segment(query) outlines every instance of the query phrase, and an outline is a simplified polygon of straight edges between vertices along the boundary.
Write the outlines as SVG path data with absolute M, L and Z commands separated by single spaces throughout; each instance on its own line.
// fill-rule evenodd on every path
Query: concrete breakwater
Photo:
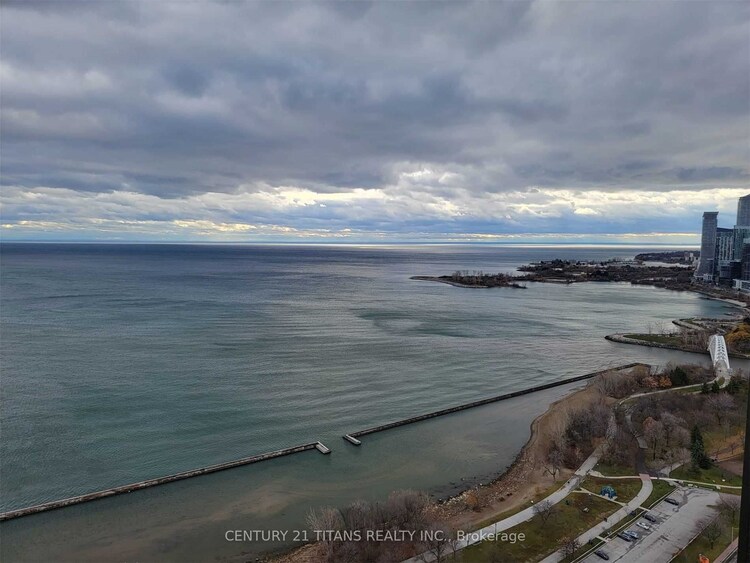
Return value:
M 100 491 L 36 505 L 29 507 L 0 513 L 0 521 L 9 520 L 29 515 L 114 496 L 176 481 L 247 465 L 305 451 L 315 449 L 324 454 L 330 453 L 329 449 L 320 442 L 309 443 L 217 464 L 153 479 L 141 481 Z
M 618 343 L 630 344 L 658 348 L 676 350 L 692 353 L 703 354 L 709 354 L 708 350 L 690 349 L 671 344 L 646 341 L 628 337 L 623 334 L 612 334 L 604 336 L 606 340 Z
M 673 324 L 679 327 L 688 329 L 689 330 L 703 330 L 703 327 L 699 325 L 693 323 L 688 320 L 678 319 L 672 321 Z
M 343 435 L 343 439 L 354 445 L 362 444 L 357 438 L 366 435 L 449 414 L 476 407 L 560 386 L 592 378 L 602 374 L 614 371 L 622 371 L 641 366 L 646 367 L 650 369 L 650 365 L 638 362 L 620 366 L 566 379 L 500 395 L 478 400 L 428 413 L 350 433 Z
M 628 337 L 623 334 L 613 334 L 605 336 L 605 339 L 613 342 L 644 346 L 658 348 L 676 350 L 683 352 L 695 353 L 697 354 L 710 355 L 708 349 L 704 350 L 698 349 L 691 349 L 671 344 L 647 341 Z M 731 358 L 750 359 L 750 354 L 746 354 L 733 352 L 729 352 L 728 355 Z

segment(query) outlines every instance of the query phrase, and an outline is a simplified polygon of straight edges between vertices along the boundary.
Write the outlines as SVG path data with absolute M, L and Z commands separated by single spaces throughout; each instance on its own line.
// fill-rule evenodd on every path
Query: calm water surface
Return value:
M 441 495 L 496 474 L 509 464 L 527 438 L 530 421 L 570 388 L 561 388 L 364 438 L 363 448 L 352 448 L 340 439 L 344 433 L 435 409 L 634 361 L 663 364 L 671 360 L 702 362 L 704 357 L 606 342 L 606 333 L 640 330 L 681 317 L 730 313 L 727 305 L 691 294 L 618 284 L 530 284 L 528 289 L 475 290 L 407 279 L 414 274 L 445 274 L 461 268 L 508 272 L 529 261 L 554 258 L 598 259 L 634 256 L 636 248 L 399 247 L 391 248 L 252 246 L 25 245 L 3 244 L 0 256 L 2 423 L 0 505 L 4 511 L 320 439 L 335 451 L 328 457 L 312 452 L 2 524 L 2 560 L 199 560 L 244 558 L 273 546 L 226 543 L 225 529 L 301 529 L 308 507 L 383 496 L 393 488 L 416 487 Z

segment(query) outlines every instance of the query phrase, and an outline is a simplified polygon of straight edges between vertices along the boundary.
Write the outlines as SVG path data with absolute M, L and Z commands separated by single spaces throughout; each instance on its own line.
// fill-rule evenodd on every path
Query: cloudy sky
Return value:
M 720 224 L 732 226 L 737 197 L 750 193 L 750 2 L 733 2 L 363 2 L 297 3 L 83 1 L 3 1 L 0 37 L 2 236 L 5 240 L 457 241 L 618 241 L 695 243 L 702 210 L 720 210 Z

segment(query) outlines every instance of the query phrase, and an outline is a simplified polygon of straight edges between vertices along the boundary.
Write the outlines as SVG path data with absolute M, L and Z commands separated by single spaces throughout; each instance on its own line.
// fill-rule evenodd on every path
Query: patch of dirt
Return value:
M 569 412 L 585 408 L 599 401 L 601 397 L 600 391 L 590 384 L 589 386 L 560 399 L 551 405 L 546 412 L 535 419 L 531 426 L 531 437 L 508 470 L 490 484 L 469 490 L 436 507 L 436 512 L 454 528 L 468 529 L 489 518 L 527 504 L 539 494 L 555 484 L 551 476 L 545 473 L 541 463 L 549 449 L 551 439 L 565 427 Z M 556 483 L 561 485 L 573 474 L 572 470 L 564 469 L 556 476 Z M 478 500 L 478 510 L 472 507 L 475 503 L 474 499 Z
M 722 469 L 737 476 L 742 477 L 743 473 L 743 456 L 741 455 L 719 462 L 717 465 Z
M 273 563 L 319 563 L 325 560 L 325 551 L 322 543 L 310 543 L 296 548 L 289 552 L 266 560 Z

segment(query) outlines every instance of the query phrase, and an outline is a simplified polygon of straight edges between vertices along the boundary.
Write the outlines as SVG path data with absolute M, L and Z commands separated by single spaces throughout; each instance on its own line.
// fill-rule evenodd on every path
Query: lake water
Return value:
M 611 343 L 602 338 L 611 332 L 642 331 L 679 317 L 724 315 L 730 307 L 697 295 L 622 284 L 528 284 L 528 289 L 466 289 L 408 279 L 412 275 L 439 275 L 461 269 L 510 272 L 523 263 L 552 258 L 598 259 L 634 256 L 635 248 L 461 246 L 373 247 L 159 245 L 58 245 L 5 243 L 0 252 L 2 404 L 0 504 L 3 511 L 318 440 L 334 449 L 330 457 L 311 452 L 1 524 L 3 560 L 241 560 L 278 544 L 235 544 L 224 539 L 226 529 L 300 529 L 311 506 L 345 504 L 357 498 L 378 498 L 397 488 L 421 488 L 440 496 L 497 474 L 509 464 L 528 437 L 530 421 L 571 388 L 564 387 L 363 438 L 361 449 L 344 443 L 341 434 L 440 408 L 630 362 L 707 361 L 703 356 Z

